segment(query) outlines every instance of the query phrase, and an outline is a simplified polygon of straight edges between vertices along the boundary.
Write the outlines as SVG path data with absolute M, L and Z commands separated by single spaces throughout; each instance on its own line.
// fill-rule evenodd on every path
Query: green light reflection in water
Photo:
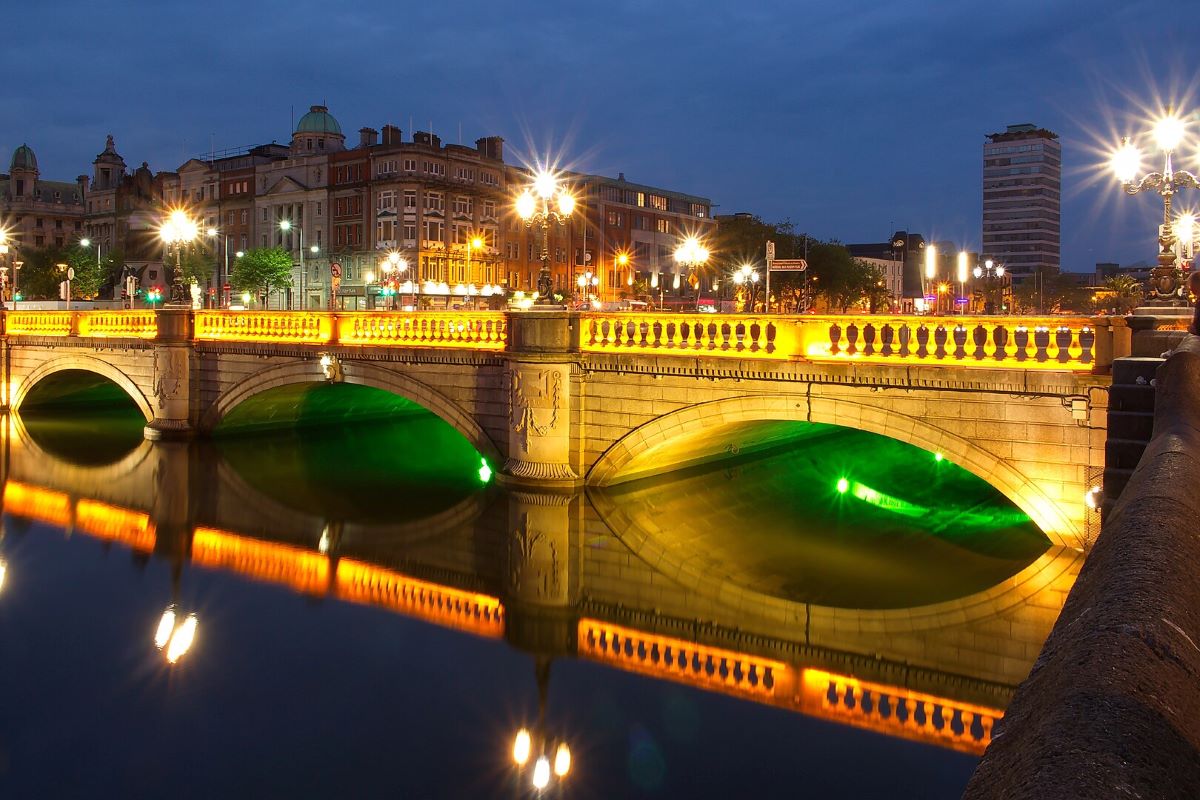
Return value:
M 329 518 L 361 521 L 402 522 L 445 510 L 482 488 L 490 477 L 490 470 L 472 445 L 447 423 L 417 404 L 383 390 L 349 384 L 286 386 L 256 395 L 235 407 L 216 431 L 220 453 L 239 474 L 256 489 L 295 509 Z
M 1050 544 L 1028 517 L 991 486 L 960 467 L 899 441 L 858 430 L 797 422 L 795 441 L 762 452 L 720 460 L 592 493 L 637 526 L 648 530 L 678 563 L 687 563 L 703 574 L 761 592 L 798 601 L 848 608 L 905 608 L 948 600 L 989 589 L 1033 562 Z

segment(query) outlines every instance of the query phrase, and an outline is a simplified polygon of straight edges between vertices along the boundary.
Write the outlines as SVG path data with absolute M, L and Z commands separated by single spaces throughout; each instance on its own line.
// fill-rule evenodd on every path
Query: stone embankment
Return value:
M 1153 437 L 1098 539 L 1031 674 L 1018 690 L 964 796 L 968 800 L 1038 798 L 1065 800 L 1088 798 L 1200 798 L 1200 337 L 1191 334 L 1158 370 Z

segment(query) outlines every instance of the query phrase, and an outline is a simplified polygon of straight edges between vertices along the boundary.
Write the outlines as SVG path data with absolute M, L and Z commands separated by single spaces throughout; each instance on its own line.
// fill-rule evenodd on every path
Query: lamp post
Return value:
M 169 305 L 178 308 L 186 308 L 191 306 L 184 291 L 181 259 L 183 247 L 195 240 L 198 234 L 198 226 L 183 210 L 177 209 L 170 212 L 167 218 L 160 227 L 160 237 L 167 246 L 168 250 L 174 249 L 176 258 Z
M 304 236 L 303 225 L 295 227 L 298 234 L 298 252 L 300 276 L 300 309 L 305 310 L 307 306 L 306 301 L 306 274 L 304 262 Z M 282 232 L 286 233 L 292 230 L 293 225 L 290 219 L 285 218 L 279 221 L 279 227 Z M 311 254 L 315 256 L 320 250 L 319 246 L 314 244 L 310 248 Z
M 929 289 L 933 286 L 937 276 L 937 260 L 938 254 L 936 245 L 928 244 L 925 250 L 925 259 L 924 280 L 922 288 L 923 301 L 928 302 L 929 294 Z M 935 299 L 936 303 L 934 313 L 938 313 L 938 308 L 941 304 Z
M 701 282 L 699 271 L 708 260 L 710 254 L 707 248 L 694 236 L 689 236 L 680 243 L 674 252 L 674 259 L 681 267 L 694 274 L 696 292 L 695 303 L 695 309 L 698 311 L 701 288 Z
M 744 288 L 748 300 L 745 305 L 744 310 L 751 314 L 754 310 L 754 302 L 757 288 L 757 284 L 760 278 L 759 274 L 752 265 L 747 263 L 742 265 L 733 273 L 732 278 L 733 282 L 738 286 Z
M 1005 271 L 1004 265 L 996 264 L 992 259 L 986 259 L 982 267 L 977 265 L 973 270 L 973 276 L 984 281 L 985 300 L 983 312 L 989 315 L 995 313 L 996 303 L 991 298 L 992 291 L 997 287 L 1001 288 L 1003 298 L 1003 290 Z
M 532 186 L 524 190 L 516 199 L 516 211 L 527 227 L 539 226 L 541 237 L 541 265 L 537 285 L 538 297 L 535 303 L 540 306 L 553 305 L 553 287 L 549 264 L 548 235 L 551 222 L 564 225 L 575 209 L 575 198 L 561 185 L 555 174 L 542 170 L 535 176 Z
M 229 275 L 229 237 L 226 233 L 224 236 L 224 274 L 222 277 L 222 270 L 217 268 L 216 290 L 220 292 L 220 297 L 217 302 L 218 308 L 222 303 L 224 292 L 222 288 Z M 207 233 L 208 237 L 214 241 L 214 248 L 215 250 L 217 238 L 220 234 L 216 228 L 208 228 Z
M 1141 151 L 1128 137 L 1124 137 L 1120 147 L 1113 155 L 1111 165 L 1126 194 L 1133 195 L 1153 189 L 1162 197 L 1164 209 L 1158 240 L 1160 248 L 1157 258 L 1158 264 L 1152 271 L 1149 280 L 1152 300 L 1161 305 L 1187 304 L 1183 294 L 1183 286 L 1176 258 L 1174 227 L 1172 223 L 1172 197 L 1182 188 L 1200 188 L 1200 180 L 1190 172 L 1173 169 L 1172 158 L 1175 150 L 1183 141 L 1186 131 L 1184 122 L 1169 106 L 1164 116 L 1155 123 L 1152 133 L 1155 142 L 1164 159 L 1163 171 L 1150 173 L 1138 177 L 1141 167 Z
M 483 238 L 479 236 L 471 236 L 467 242 L 466 273 L 466 283 L 470 286 L 474 286 L 473 276 L 471 272 L 471 258 L 473 249 L 481 249 L 485 244 Z M 468 294 L 471 308 L 474 308 L 475 301 L 473 296 Z
M 4 263 L 0 268 L 0 310 L 5 309 L 4 294 L 8 280 L 8 264 Z M 8 242 L 8 235 L 6 231 L 0 230 L 0 256 L 3 256 L 3 260 L 7 262 L 9 257 L 10 249 Z M 14 309 L 15 307 L 15 292 L 14 294 Z
M 18 302 L 20 298 L 19 289 L 19 273 L 24 264 L 23 260 L 15 260 L 13 263 L 13 276 L 12 295 L 13 309 L 16 310 Z
M 389 251 L 381 266 L 381 270 L 385 277 L 384 282 L 385 287 L 391 292 L 389 305 L 391 310 L 395 310 L 395 295 L 400 274 L 406 272 L 408 268 L 408 262 L 396 251 Z M 396 272 L 396 278 L 392 278 L 392 272 Z

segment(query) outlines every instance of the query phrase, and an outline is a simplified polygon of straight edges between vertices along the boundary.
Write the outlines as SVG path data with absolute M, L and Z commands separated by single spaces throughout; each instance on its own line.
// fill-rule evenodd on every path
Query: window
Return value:
M 377 162 L 376 177 L 394 174 L 397 170 L 397 161 L 394 159 L 390 159 Z
M 440 192 L 425 192 L 425 207 L 426 211 L 439 212 L 444 212 L 444 194 Z
M 487 172 L 481 172 L 480 179 L 482 183 L 491 186 L 498 186 L 499 181 L 498 177 L 495 173 Z
M 313 139 L 311 138 L 307 138 L 306 141 L 306 146 L 308 150 L 312 150 L 313 148 Z
M 38 228 L 42 228 L 44 225 L 44 220 L 41 218 L 36 218 L 35 221 L 35 227 Z
M 417 205 L 417 195 L 416 190 L 406 189 L 404 192 L 404 207 L 407 211 L 416 209 Z
M 485 200 L 483 203 L 483 211 L 482 216 L 486 219 L 496 219 L 496 202 L 492 200 Z
M 425 220 L 424 225 L 424 239 L 430 241 L 443 241 L 444 223 L 440 220 Z
M 454 199 L 454 213 L 460 215 L 465 215 L 470 216 L 472 213 L 472 198 L 468 196 L 456 195 Z
M 240 214 L 240 221 L 243 225 L 247 223 L 248 219 L 248 214 L 247 210 L 242 210 Z
M 656 210 L 667 211 L 669 206 L 667 197 L 651 194 L 649 197 L 650 206 Z
M 623 223 L 623 216 L 620 212 L 612 211 L 608 211 L 606 217 L 607 224 L 613 226 L 621 226 Z
M 417 227 L 415 222 L 406 222 L 403 227 L 403 238 L 407 240 L 415 240 L 417 237 Z
M 656 220 L 656 232 L 670 234 L 670 224 L 669 220 L 660 218 Z
M 444 177 L 446 173 L 445 163 L 437 162 L 423 162 L 424 172 L 430 175 L 435 176 Z
M 414 159 L 410 159 L 406 158 L 403 162 L 405 171 L 411 173 L 416 172 L 417 168 L 417 161 Z
M 262 210 L 262 222 L 268 222 L 268 209 L 264 207 Z
M 322 216 L 323 211 L 322 210 L 322 202 L 319 200 L 316 204 L 316 216 Z
M 395 223 L 394 219 L 380 219 L 377 223 L 377 242 L 393 241 L 395 237 Z
M 645 196 L 644 192 L 637 192 L 636 199 L 636 205 L 640 207 L 644 207 L 646 203 Z
M 396 194 L 395 190 L 380 190 L 377 196 L 377 211 L 395 210 Z
M 459 180 L 466 182 L 474 182 L 475 171 L 473 168 L 457 167 L 455 171 L 455 177 Z

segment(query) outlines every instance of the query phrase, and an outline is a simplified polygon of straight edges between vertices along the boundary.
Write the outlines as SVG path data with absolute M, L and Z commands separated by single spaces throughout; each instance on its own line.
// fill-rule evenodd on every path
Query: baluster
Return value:
M 1077 357 L 1080 363 L 1086 364 L 1090 364 L 1094 362 L 1094 349 L 1096 337 L 1096 332 L 1091 326 L 1085 326 L 1080 330 L 1078 338 L 1079 350 Z
M 858 341 L 860 331 L 857 325 L 853 322 L 845 329 L 847 344 L 846 351 L 849 356 L 854 356 L 859 352 Z
M 875 343 L 877 332 L 875 325 L 871 323 L 864 324 L 862 332 L 864 344 L 863 351 L 863 355 L 868 357 L 876 354 L 876 350 Z
M 839 344 L 841 337 L 841 327 L 836 323 L 831 323 L 828 331 L 828 335 L 830 346 L 830 355 L 837 356 L 841 351 Z
M 917 347 L 915 355 L 919 358 L 924 359 L 930 357 L 930 352 L 928 348 L 930 333 L 928 328 L 923 322 L 918 325 L 916 332 Z

